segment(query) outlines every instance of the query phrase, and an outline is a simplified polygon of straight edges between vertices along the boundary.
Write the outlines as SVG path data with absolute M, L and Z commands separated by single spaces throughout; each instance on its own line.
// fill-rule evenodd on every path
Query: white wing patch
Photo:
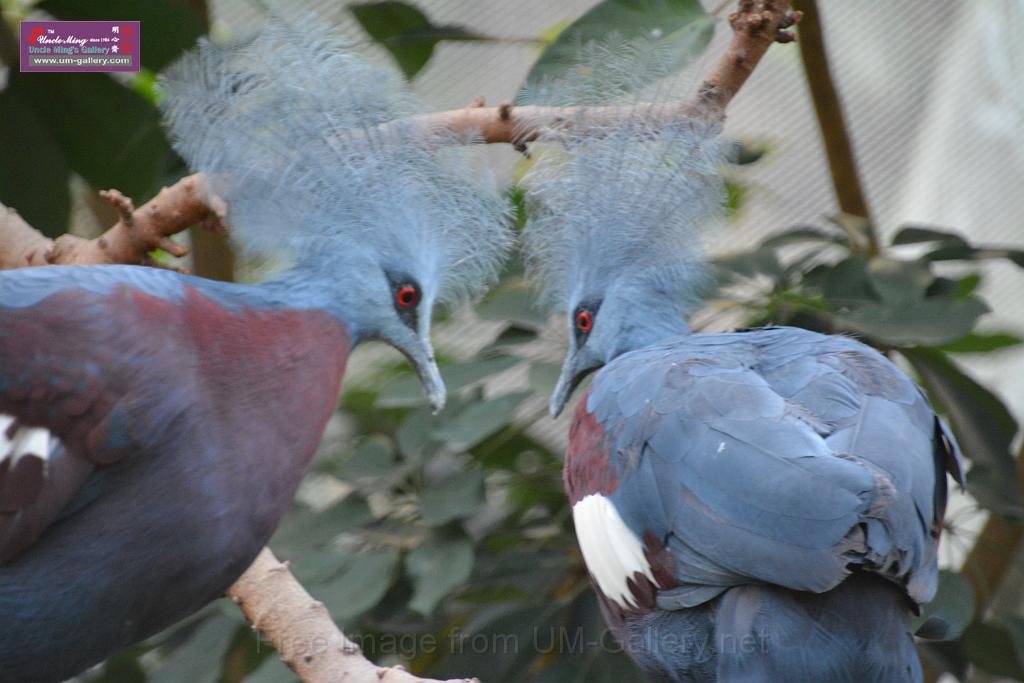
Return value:
M 0 414 L 0 461 L 10 458 L 12 468 L 21 457 L 32 456 L 45 460 L 49 457 L 53 446 L 50 432 L 44 428 L 26 427 L 17 427 L 12 434 L 8 432 L 16 420 L 12 416 Z
M 584 497 L 573 506 L 573 514 L 578 541 L 588 570 L 604 594 L 624 608 L 636 607 L 636 601 L 626 581 L 638 573 L 655 582 L 651 568 L 644 554 L 641 542 L 623 521 L 612 503 L 606 498 L 598 494 L 591 494 Z
M 8 415 L 0 414 L 0 508 L 5 508 L 22 503 L 26 497 L 33 499 L 41 483 L 41 477 L 48 459 L 53 452 L 57 441 L 47 429 L 34 427 L 17 427 L 15 418 Z

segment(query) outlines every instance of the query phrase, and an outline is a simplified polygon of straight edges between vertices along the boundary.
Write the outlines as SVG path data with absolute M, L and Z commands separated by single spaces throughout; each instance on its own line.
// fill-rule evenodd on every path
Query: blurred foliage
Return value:
M 332 481 L 341 492 L 325 508 L 296 503 L 271 544 L 374 662 L 407 664 L 413 670 L 438 677 L 481 676 L 489 683 L 638 680 L 639 676 L 604 628 L 578 552 L 561 483 L 562 456 L 527 428 L 541 418 L 559 365 L 534 353 L 548 317 L 536 309 L 520 265 L 512 263 L 500 284 L 476 309 L 477 319 L 493 324 L 486 344 L 472 357 L 448 361 L 442 369 L 451 397 L 444 414 L 431 416 L 416 379 L 405 364 L 385 367 L 365 386 L 348 387 L 339 406 L 358 438 L 315 462 L 313 478 Z M 727 316 L 738 326 L 784 324 L 855 336 L 883 351 L 912 371 L 951 425 L 968 458 L 970 490 L 984 509 L 1015 520 L 1023 511 L 1011 447 L 1019 426 L 998 397 L 962 370 L 956 355 L 996 353 L 1022 343 L 1013 333 L 977 330 L 978 319 L 989 309 L 978 294 L 982 260 L 1003 259 L 1024 267 L 1024 251 L 971 244 L 954 232 L 907 225 L 880 254 L 870 254 L 865 221 L 842 215 L 822 224 L 795 227 L 715 262 L 716 288 L 707 293 L 711 314 Z M 103 74 L 16 74 L 0 94 L 0 199 L 52 236 L 65 231 L 70 203 L 67 179 L 75 173 L 96 189 L 116 187 L 142 200 L 183 170 L 159 130 L 152 74 L 196 41 L 207 21 L 201 0 L 112 0 L 102 3 L 45 0 L 39 8 L 65 19 L 140 18 L 143 22 L 145 71 L 128 81 Z M 113 657 L 85 679 L 110 683 L 169 681 L 265 683 L 294 680 L 271 647 L 246 625 L 236 607 L 222 600 L 163 634 Z M 595 37 L 648 35 L 655 30 L 683 62 L 705 50 L 714 25 L 696 0 L 606 0 L 557 33 L 537 39 L 548 46 L 529 75 L 529 84 L 564 72 L 582 41 Z M 979 618 L 971 583 L 958 573 L 943 572 L 939 594 L 917 623 L 939 615 L 960 639 L 922 646 L 929 666 L 962 676 L 969 663 L 988 673 L 1024 679 L 1024 618 L 1004 612 Z M 351 10 L 368 35 L 385 46 L 409 78 L 426 66 L 439 40 L 488 40 L 464 26 L 436 25 L 421 10 L 402 1 L 352 4 Z M 730 212 L 740 211 L 747 196 L 741 174 L 730 172 Z M 738 144 L 734 164 L 758 163 L 764 148 Z M 526 378 L 526 389 L 494 391 L 497 376 Z
M 456 25 L 435 25 L 423 11 L 410 4 L 393 0 L 352 4 L 348 8 L 368 35 L 387 49 L 407 79 L 412 79 L 424 68 L 430 59 L 437 44 L 442 41 L 487 41 L 491 38 Z
M 96 190 L 115 188 L 134 198 L 151 197 L 173 170 L 182 168 L 165 138 L 153 100 L 145 96 L 145 86 L 134 88 L 134 82 L 152 82 L 152 72 L 160 69 L 196 42 L 205 31 L 204 4 L 185 0 L 112 0 L 84 3 L 73 0 L 46 0 L 35 8 L 58 18 L 89 20 L 135 18 L 158 30 L 145 30 L 142 53 L 144 71 L 128 80 L 103 73 L 21 73 L 12 68 L 6 88 L 0 92 L 0 149 L 5 150 L 0 161 L 0 203 L 17 208 L 27 221 L 51 237 L 65 233 L 70 209 L 69 180 L 74 172 Z M 0 30 L 13 34 L 14 27 L 0 23 Z
M 559 33 L 557 37 L 544 51 L 530 70 L 523 88 L 528 89 L 543 85 L 547 81 L 559 81 L 574 70 L 587 67 L 580 65 L 580 47 L 586 44 L 603 43 L 640 38 L 655 38 L 672 60 L 668 68 L 681 69 L 706 49 L 714 32 L 714 19 L 705 12 L 699 0 L 607 0 L 599 3 Z M 638 88 L 648 84 L 638 78 L 632 85 Z

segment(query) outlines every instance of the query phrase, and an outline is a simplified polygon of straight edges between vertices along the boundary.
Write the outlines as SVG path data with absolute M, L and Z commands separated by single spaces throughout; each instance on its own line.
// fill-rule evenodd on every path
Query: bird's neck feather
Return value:
M 299 310 L 313 310 L 325 312 L 341 322 L 347 330 L 353 345 L 361 339 L 364 325 L 360 311 L 360 303 L 354 288 L 348 287 L 335 275 L 331 277 L 321 271 L 305 268 L 293 268 L 257 284 L 236 284 L 207 281 L 206 292 L 228 303 L 261 308 L 285 308 Z
M 613 347 L 611 355 L 606 362 L 624 353 L 646 347 L 668 338 L 689 334 L 689 329 L 684 316 L 683 305 L 666 297 L 656 296 L 649 296 L 642 299 L 631 298 L 623 311 L 623 317 L 617 342 Z

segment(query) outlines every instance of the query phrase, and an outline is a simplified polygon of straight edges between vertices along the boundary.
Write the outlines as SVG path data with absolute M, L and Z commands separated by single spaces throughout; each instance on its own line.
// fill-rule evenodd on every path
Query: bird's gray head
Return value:
M 696 297 L 696 289 L 702 277 L 700 229 L 719 212 L 723 199 L 722 184 L 717 168 L 721 157 L 716 124 L 680 118 L 671 87 L 635 93 L 628 82 L 602 79 L 603 69 L 589 70 L 597 85 L 592 88 L 576 83 L 558 84 L 550 90 L 558 94 L 557 104 L 622 104 L 632 112 L 626 121 L 607 118 L 606 109 L 588 113 L 584 108 L 561 129 L 550 133 L 537 161 L 526 177 L 528 220 L 525 232 L 526 258 L 534 276 L 543 283 L 545 296 L 568 312 L 569 350 L 549 406 L 553 416 L 560 413 L 574 388 L 590 373 L 620 354 L 686 331 L 684 312 Z M 662 64 L 648 52 L 625 51 L 627 65 L 617 53 L 611 73 L 627 78 L 644 64 Z M 577 100 L 564 100 L 575 89 L 583 88 Z
M 285 276 L 293 293 L 290 305 L 326 309 L 344 322 L 355 340 L 380 339 L 399 349 L 414 365 L 436 410 L 444 404 L 444 387 L 434 360 L 429 334 L 433 305 L 476 294 L 494 279 L 509 242 L 505 203 L 486 173 L 478 173 L 467 156 L 466 140 L 415 121 L 424 110 L 397 73 L 362 61 L 325 30 L 304 26 L 301 32 L 274 21 L 248 42 L 228 46 L 202 45 L 163 74 L 164 116 L 178 150 L 194 170 L 207 174 L 213 192 L 228 203 L 233 239 L 242 250 L 261 256 L 287 257 L 292 266 Z

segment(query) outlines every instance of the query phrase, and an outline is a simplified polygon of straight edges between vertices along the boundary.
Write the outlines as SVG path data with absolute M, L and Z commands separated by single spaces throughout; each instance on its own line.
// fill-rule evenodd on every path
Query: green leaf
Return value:
M 986 353 L 1019 345 L 1023 340 L 1018 336 L 1007 333 L 993 333 L 989 334 L 972 332 L 961 338 L 938 347 L 942 351 L 948 353 Z
M 967 247 L 960 247 L 942 247 L 927 254 L 926 258 L 933 261 L 954 260 L 971 260 L 1004 259 L 1009 260 L 1019 267 L 1024 267 L 1024 251 L 1020 250 L 989 246 Z
M 810 226 L 801 226 L 775 234 L 762 242 L 762 247 L 774 248 L 807 242 L 820 242 L 844 245 L 848 243 L 845 236 Z
M 434 432 L 434 437 L 441 440 L 450 448 L 457 451 L 469 449 L 510 423 L 514 416 L 514 409 L 528 396 L 528 392 L 514 392 L 486 401 L 472 403 L 454 418 L 450 420 Z
M 149 69 L 143 68 L 131 78 L 129 84 L 132 90 L 150 104 L 155 107 L 160 101 L 161 95 L 158 89 L 157 80 L 157 75 Z
M 963 635 L 963 645 L 970 662 L 987 672 L 996 676 L 1004 676 L 1019 680 L 1024 679 L 1024 672 L 1019 655 L 1016 651 L 1013 634 L 1000 624 L 992 622 L 974 622 Z
M 104 73 L 27 73 L 11 72 L 8 88 L 9 94 L 15 94 L 30 107 L 37 120 L 52 136 L 70 168 L 82 176 L 96 189 L 116 188 L 135 198 L 147 198 L 154 193 L 172 156 L 170 148 L 161 129 L 157 110 L 136 93 L 120 84 Z M 9 125 L 5 119 L 0 125 Z
M 1003 473 L 984 465 L 974 464 L 966 474 L 966 488 L 983 508 L 1002 516 L 1020 521 L 1024 516 L 1024 507 L 1021 502 L 1019 490 L 1006 477 Z
M 1013 643 L 1013 649 L 1018 663 L 1024 666 L 1024 618 L 1015 614 L 1006 613 L 1002 613 L 997 616 L 998 622 L 1004 627 L 1010 636 Z
M 780 280 L 784 274 L 784 269 L 776 254 L 773 250 L 759 249 L 724 255 L 718 258 L 714 262 L 719 269 L 719 277 L 728 280 L 734 279 L 733 275 L 750 278 L 760 275 L 766 275 L 775 280 Z
M 982 279 L 980 273 L 971 273 L 960 278 L 955 279 L 939 276 L 935 277 L 924 293 L 927 298 L 946 298 L 963 299 L 975 292 Z
M 203 18 L 190 8 L 197 5 L 177 0 L 105 0 L 101 2 L 83 2 L 79 0 L 44 0 L 36 8 L 64 20 L 139 20 L 141 29 L 141 63 L 147 68 L 157 72 L 196 43 L 197 39 L 205 33 Z
M 489 358 L 442 366 L 441 371 L 448 393 L 452 394 L 468 387 L 476 385 L 490 377 L 517 365 L 521 360 L 515 356 L 499 355 Z M 384 385 L 377 397 L 375 405 L 379 408 L 392 408 L 422 405 L 426 402 L 419 379 L 409 374 L 397 378 Z
M 933 400 L 945 414 L 964 453 L 976 467 L 986 468 L 994 475 L 991 479 L 992 496 L 1006 505 L 1016 508 L 1020 506 L 1020 496 L 1017 490 L 1016 462 L 1010 450 L 1011 443 L 1019 427 L 1006 407 L 994 394 L 961 371 L 955 363 L 939 350 L 920 347 L 900 351 L 914 367 Z
M 393 581 L 399 557 L 398 549 L 390 548 L 381 548 L 349 553 L 345 558 L 339 574 L 331 581 L 310 587 L 310 593 L 325 604 L 332 617 L 336 620 L 344 620 L 356 617 L 377 605 L 384 596 Z
M 50 237 L 56 237 L 66 232 L 70 205 L 69 179 L 70 171 L 63 153 L 48 129 L 39 121 L 25 95 L 12 87 L 0 91 L 0 148 L 3 152 L 0 158 L 0 202 L 18 211 L 28 224 Z
M 535 305 L 531 286 L 524 278 L 509 278 L 493 289 L 488 295 L 476 308 L 476 313 L 481 319 L 508 322 L 530 329 L 538 330 L 546 326 L 548 315 Z
M 542 362 L 538 361 L 531 364 L 528 373 L 528 382 L 530 389 L 539 394 L 548 395 L 554 390 L 561 371 L 561 363 L 551 362 Z
M 150 683 L 178 683 L 183 680 L 192 683 L 214 683 L 219 680 L 219 667 L 215 664 L 223 654 L 238 626 L 236 622 L 220 616 L 212 616 L 198 625 L 184 644 L 176 648 L 149 679 Z
M 897 304 L 866 302 L 833 317 L 833 321 L 841 327 L 870 337 L 877 342 L 895 346 L 925 345 L 930 346 L 947 343 L 963 337 L 972 330 L 978 318 L 989 310 L 979 298 L 971 297 L 964 300 L 945 300 L 929 299 L 922 301 Z
M 559 646 L 558 635 L 561 631 L 559 620 L 565 616 L 564 607 L 556 601 L 549 600 L 539 606 L 533 601 L 505 606 L 483 611 L 465 628 L 454 633 L 450 641 L 452 649 L 459 654 L 458 658 L 449 658 L 449 666 L 443 665 L 433 674 L 443 679 L 464 675 L 469 672 L 479 673 L 488 681 L 526 682 L 534 680 L 533 671 L 536 660 L 543 656 L 537 645 L 553 651 Z M 548 638 L 550 633 L 554 633 L 555 642 L 553 647 L 540 637 Z M 487 647 L 473 647 L 474 642 L 487 644 Z M 627 678 L 621 681 L 640 680 Z
M 462 27 L 453 25 L 434 25 L 424 13 L 410 4 L 393 0 L 355 4 L 348 6 L 355 18 L 367 33 L 389 51 L 407 79 L 412 79 L 422 70 L 429 60 L 437 43 L 443 40 L 468 41 L 491 40 L 486 36 L 472 32 Z
M 869 221 L 861 216 L 841 212 L 827 217 L 828 221 L 840 228 L 846 235 L 852 250 L 862 253 L 867 250 L 871 242 L 871 235 L 872 227 Z
M 438 526 L 454 520 L 471 516 L 476 513 L 483 501 L 483 475 L 474 469 L 458 474 L 444 481 L 430 483 L 420 497 L 419 512 L 423 522 L 432 526 Z
M 537 677 L 529 679 L 538 683 L 617 683 L 621 681 L 638 681 L 647 680 L 632 664 L 605 624 L 593 592 L 587 590 L 582 592 L 554 622 L 559 625 L 553 630 L 542 625 L 535 636 L 536 647 L 542 651 L 555 650 L 560 656 Z
M 471 575 L 474 563 L 474 550 L 471 541 L 463 537 L 443 537 L 435 535 L 423 542 L 407 555 L 405 562 L 406 571 L 412 580 L 415 591 L 409 603 L 409 608 L 427 617 L 431 615 L 438 602 L 454 589 L 464 583 Z
M 580 65 L 580 48 L 589 43 L 606 44 L 611 40 L 618 42 L 640 38 L 655 38 L 673 58 L 670 70 L 676 72 L 705 51 L 714 32 L 714 19 L 706 13 L 698 0 L 604 0 L 591 9 L 562 32 L 554 42 L 546 48 L 530 70 L 521 92 L 545 83 L 571 77 L 573 72 L 589 65 Z M 638 88 L 647 84 L 638 77 L 632 87 Z
M 488 348 L 495 349 L 507 346 L 512 346 L 532 342 L 536 340 L 538 336 L 536 330 L 514 324 L 509 324 L 497 337 Z
M 86 678 L 72 680 L 84 680 L 90 683 L 147 683 L 146 673 L 139 660 L 151 649 L 143 644 L 125 649 L 108 658 L 103 662 L 101 675 L 94 671 Z
M 289 559 L 291 572 L 304 585 L 308 585 L 328 582 L 340 573 L 344 567 L 351 549 L 341 542 L 324 548 L 316 548 L 303 553 L 301 557 Z
M 963 298 L 968 296 L 974 292 L 981 282 L 981 277 L 980 273 L 971 273 L 958 280 L 955 293 L 956 298 Z
M 973 619 L 975 607 L 975 598 L 972 586 L 964 575 L 946 570 L 940 570 L 938 588 L 934 598 L 924 608 L 921 615 L 914 618 L 911 631 L 916 632 L 919 627 L 931 619 L 941 622 L 946 630 L 941 634 L 943 640 L 954 640 L 960 636 Z
M 354 482 L 367 479 L 374 479 L 385 475 L 393 470 L 395 457 L 394 448 L 390 439 L 380 434 L 367 437 L 354 449 L 350 457 L 341 464 L 335 473 L 339 478 Z
M 729 144 L 729 148 L 726 154 L 726 160 L 730 163 L 739 166 L 752 164 L 762 159 L 767 152 L 768 148 L 766 144 L 753 144 L 738 140 L 734 140 Z
M 924 298 L 926 291 L 934 279 L 928 262 L 923 260 L 901 260 L 883 257 L 874 257 L 867 263 L 867 272 L 873 289 L 888 303 L 899 305 L 913 304 Z
M 417 461 L 423 458 L 434 446 L 431 435 L 435 423 L 435 419 L 429 408 L 423 408 L 412 412 L 405 418 L 396 433 L 396 442 L 400 453 L 406 461 Z
M 956 233 L 927 228 L 907 227 L 898 232 L 892 241 L 893 245 L 927 242 L 936 242 L 938 246 L 924 257 L 932 261 L 947 260 L 977 260 L 999 258 L 1006 258 L 1020 267 L 1024 267 L 1024 250 L 978 245 L 972 245 Z
M 295 509 L 287 515 L 271 540 L 271 545 L 280 557 L 289 559 L 310 549 L 326 544 L 345 531 L 374 519 L 365 500 L 361 495 L 353 493 L 319 513 L 303 508 Z
M 572 22 L 567 19 L 556 22 L 542 31 L 539 36 L 539 40 L 544 44 L 549 45 L 554 43 L 562 33 Z
M 946 246 L 957 247 L 969 247 L 968 242 L 958 234 L 952 232 L 915 226 L 909 226 L 901 229 L 895 234 L 891 243 L 893 245 L 898 245 L 928 242 L 937 242 Z
M 280 657 L 269 656 L 265 659 L 256 670 L 244 678 L 244 683 L 295 683 L 297 679 L 296 674 L 289 669 L 283 662 Z
M 876 298 L 868 276 L 867 267 L 867 259 L 860 255 L 852 255 L 836 264 L 827 270 L 824 281 L 823 290 L 824 295 L 834 307 L 841 306 L 853 302 L 869 301 Z
M 447 386 L 452 392 L 476 385 L 489 378 L 513 367 L 520 363 L 521 359 L 515 356 L 501 354 L 480 360 L 473 360 L 463 363 L 444 366 L 442 370 L 442 375 Z
M 746 187 L 738 182 L 726 179 L 725 184 L 726 195 L 725 208 L 726 216 L 730 218 L 734 218 L 742 208 L 746 193 Z

